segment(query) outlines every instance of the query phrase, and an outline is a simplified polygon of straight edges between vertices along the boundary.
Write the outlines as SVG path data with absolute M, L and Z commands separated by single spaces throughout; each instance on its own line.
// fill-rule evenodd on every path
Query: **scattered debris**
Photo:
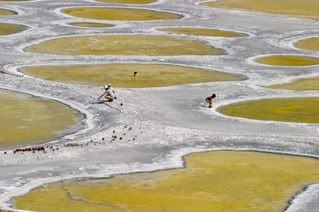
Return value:
M 42 146 L 40 147 L 36 147 L 22 148 L 18 148 L 14 150 L 13 151 L 14 154 L 18 152 L 30 152 L 34 153 L 40 151 L 41 151 L 45 152 L 45 148 Z

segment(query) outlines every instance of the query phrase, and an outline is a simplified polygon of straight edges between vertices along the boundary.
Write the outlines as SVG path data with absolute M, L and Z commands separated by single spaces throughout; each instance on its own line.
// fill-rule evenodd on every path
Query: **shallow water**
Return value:
M 205 5 L 215 7 L 219 7 L 231 9 L 238 9 L 276 14 L 282 14 L 294 16 L 305 16 L 303 17 L 318 19 L 319 17 L 319 0 L 288 0 L 290 1 L 284 0 L 222 0 L 222 1 L 203 3 Z
M 28 95 L 18 93 L 9 91 L 0 90 L 0 115 L 1 123 L 0 132 L 0 148 L 4 148 L 41 143 L 55 139 L 79 124 L 80 118 L 80 114 L 76 111 L 60 103 L 53 101 L 39 98 Z
M 71 22 L 73 23 L 68 23 L 69 25 L 74 26 L 80 27 L 93 28 L 102 28 L 115 26 L 111 24 L 100 23 L 88 22 Z
M 233 75 L 225 73 L 202 69 L 182 66 L 170 65 L 148 64 L 106 64 L 102 65 L 80 65 L 58 66 L 43 66 L 27 67 L 20 69 L 24 73 L 36 77 L 51 80 L 72 83 L 79 83 L 93 85 L 104 85 L 111 82 L 113 86 L 118 87 L 132 88 L 155 87 L 170 86 L 182 84 L 222 81 L 231 81 L 242 80 L 243 78 L 237 75 Z M 136 70 L 138 72 L 136 76 L 133 75 Z
M 59 38 L 45 41 L 27 48 L 26 51 L 37 53 L 41 53 L 65 55 L 140 55 L 157 56 L 168 55 L 166 56 L 175 55 L 219 55 L 224 54 L 223 50 L 210 46 L 203 42 L 187 39 L 178 39 L 164 36 L 144 35 L 93 35 L 91 36 L 80 36 Z
M 112 179 L 56 183 L 36 189 L 24 196 L 15 199 L 16 208 L 40 211 L 85 211 L 115 211 L 119 210 L 142 211 L 259 211 L 279 211 L 285 208 L 288 200 L 307 184 L 319 181 L 319 160 L 283 155 L 243 152 L 210 152 L 192 154 L 186 157 L 187 168 L 146 173 L 116 176 Z
M 89 7 L 82 7 L 78 8 L 70 8 L 62 10 L 64 13 L 75 17 L 82 18 L 101 20 L 105 20 L 138 21 L 146 21 L 163 20 L 167 20 L 178 19 L 182 17 L 177 14 L 165 12 L 161 12 L 152 10 L 140 9 L 113 8 Z
M 27 27 L 23 25 L 15 24 L 1 23 L 0 21 L 0 35 L 9 35 L 21 32 L 27 29 Z
M 271 88 L 278 89 L 297 90 L 304 91 L 316 90 L 319 90 L 319 77 L 315 77 L 313 78 L 305 79 L 301 79 L 290 83 L 284 84 L 275 85 L 271 86 Z
M 262 100 L 250 101 L 223 106 L 217 110 L 224 114 L 229 116 L 240 117 L 251 119 L 264 120 L 280 121 L 289 122 L 312 123 L 319 123 L 319 98 L 285 98 L 281 99 L 266 99 Z
M 319 37 L 312 37 L 314 38 L 303 39 L 299 41 L 295 44 L 295 47 L 298 48 L 306 50 L 315 51 L 319 51 Z
M 100 2 L 112 3 L 116 3 L 131 4 L 147 4 L 155 2 L 157 0 L 96 0 Z
M 280 66 L 308 66 L 319 65 L 319 58 L 315 57 L 303 56 L 283 55 L 274 55 L 270 56 L 267 56 L 256 59 L 255 62 L 267 65 Z
M 175 28 L 171 27 L 173 28 L 161 28 L 160 31 L 171 32 L 171 33 L 182 34 L 199 36 L 203 36 L 220 37 L 243 37 L 247 36 L 247 34 L 235 32 L 233 31 L 228 31 L 216 29 L 200 28 L 191 28 L 181 27 Z
M 0 8 L 0 16 L 15 15 L 16 15 L 18 14 L 14 11 Z

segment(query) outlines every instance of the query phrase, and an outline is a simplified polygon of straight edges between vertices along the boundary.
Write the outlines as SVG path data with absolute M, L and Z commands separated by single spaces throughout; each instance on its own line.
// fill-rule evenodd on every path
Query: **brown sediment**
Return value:
M 20 148 L 14 149 L 13 152 L 14 154 L 20 152 L 33 152 L 33 153 L 41 151 L 45 153 L 45 148 L 44 146 L 40 146 L 38 147 L 34 147 Z

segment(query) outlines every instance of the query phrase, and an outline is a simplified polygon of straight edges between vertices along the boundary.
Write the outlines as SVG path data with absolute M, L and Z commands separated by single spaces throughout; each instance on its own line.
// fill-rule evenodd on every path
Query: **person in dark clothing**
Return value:
M 209 104 L 208 107 L 208 108 L 212 108 L 213 100 L 214 99 L 216 98 L 216 94 L 213 93 L 211 96 L 207 97 L 205 101 Z

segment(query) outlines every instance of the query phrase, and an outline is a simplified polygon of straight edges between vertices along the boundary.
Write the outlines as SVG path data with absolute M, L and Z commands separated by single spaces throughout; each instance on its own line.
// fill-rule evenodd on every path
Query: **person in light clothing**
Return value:
M 105 85 L 104 88 L 104 92 L 98 99 L 98 101 L 101 101 L 102 98 L 104 98 L 109 102 L 113 102 L 114 99 L 116 99 L 114 90 L 112 88 L 111 84 L 107 84 L 109 85 Z

